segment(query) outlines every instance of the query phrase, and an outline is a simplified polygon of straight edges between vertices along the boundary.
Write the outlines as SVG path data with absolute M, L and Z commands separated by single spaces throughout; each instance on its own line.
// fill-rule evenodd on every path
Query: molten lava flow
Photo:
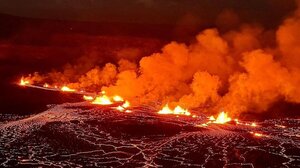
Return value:
M 23 76 L 20 81 L 19 85 L 24 86 L 31 84 L 30 83 L 30 81 L 25 79 L 24 78 Z
M 43 87 L 48 88 L 49 86 L 49 84 L 45 83 L 43 86 Z
M 258 137 L 267 137 L 269 136 L 261 133 L 255 132 L 250 132 L 253 136 Z
M 119 111 L 123 112 L 123 111 L 127 112 L 131 112 L 130 110 L 126 110 L 130 105 L 131 104 L 127 101 L 124 102 L 124 99 L 120 96 L 117 95 L 112 97 L 107 96 L 103 90 L 102 92 L 102 96 L 98 96 L 95 98 L 91 96 L 84 96 L 85 101 L 86 100 L 93 101 L 90 103 L 100 105 L 111 105 L 111 104 L 123 102 L 123 104 L 113 108 L 118 110 Z
M 211 121 L 215 121 L 215 117 L 214 116 L 210 116 L 209 119 Z
M 124 111 L 124 108 L 122 106 L 119 106 L 114 109 L 117 109 L 118 111 L 122 111 L 120 112 Z
M 254 133 L 254 136 L 260 137 L 264 136 L 260 133 Z
M 130 105 L 131 104 L 127 101 L 124 101 L 126 102 L 121 105 L 115 108 L 116 109 L 119 111 L 121 111 L 121 112 L 125 110 L 125 112 L 132 112 L 130 110 L 126 110 L 126 107 L 127 109 Z
M 176 106 L 174 110 L 171 110 L 168 105 L 167 103 L 159 112 L 158 110 L 158 114 L 168 114 L 183 115 L 189 116 L 192 114 L 186 109 L 181 108 L 183 107 L 177 106 Z
M 229 116 L 228 118 L 228 114 L 222 111 L 217 117 L 216 120 L 214 116 L 210 116 L 208 119 L 209 121 L 205 124 L 212 124 L 210 123 L 220 124 L 224 124 L 228 122 L 232 121 L 232 120 Z M 238 119 L 234 119 L 233 121 L 238 125 L 242 125 L 247 126 L 255 127 L 259 126 L 254 122 L 250 122 L 252 123 L 240 121 Z
M 113 103 L 108 96 L 104 95 L 100 96 L 99 96 L 94 99 L 94 101 L 92 101 L 92 104 L 104 105 L 108 105 L 113 104 Z
M 241 124 L 238 119 L 234 119 L 235 123 L 237 124 Z
M 274 125 L 277 127 L 282 128 L 286 128 L 286 126 L 277 124 Z
M 83 98 L 84 100 L 91 101 L 95 99 L 93 98 L 95 97 L 91 96 L 84 95 Z
M 127 108 L 131 105 L 130 104 L 128 101 L 124 101 L 126 102 L 122 105 L 122 107 Z
M 68 92 L 75 92 L 77 90 L 73 89 L 72 89 L 66 86 L 62 86 L 64 87 L 61 87 L 61 91 Z
M 223 124 L 227 122 L 231 121 L 231 118 L 228 117 L 227 113 L 223 112 L 221 112 L 218 116 L 216 120 L 213 122 L 216 123 Z
M 219 124 L 223 124 L 228 122 L 232 120 L 230 119 L 232 118 L 228 117 L 227 113 L 226 113 L 222 111 L 218 116 L 216 119 L 212 116 L 208 119 L 214 123 Z

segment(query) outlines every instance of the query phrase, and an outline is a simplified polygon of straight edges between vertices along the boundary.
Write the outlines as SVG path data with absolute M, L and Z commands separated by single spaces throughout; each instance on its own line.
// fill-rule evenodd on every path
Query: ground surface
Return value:
M 206 116 L 200 116 L 196 118 L 157 115 L 152 107 L 141 107 L 133 108 L 131 113 L 124 113 L 116 111 L 109 107 L 95 107 L 82 103 L 52 105 L 47 111 L 34 115 L 23 117 L 7 115 L 0 115 L 0 167 L 228 167 L 232 168 L 241 167 L 300 167 L 300 120 L 294 119 L 270 120 L 258 123 L 258 127 L 243 126 L 234 124 L 218 125 L 210 125 L 206 127 L 198 126 L 206 122 Z M 260 132 L 263 137 L 256 137 L 251 132 Z

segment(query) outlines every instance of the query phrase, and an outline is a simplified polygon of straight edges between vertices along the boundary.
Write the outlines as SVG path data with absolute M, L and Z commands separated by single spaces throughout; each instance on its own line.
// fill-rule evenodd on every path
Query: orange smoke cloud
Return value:
M 221 83 L 218 76 L 213 76 L 206 72 L 196 72 L 194 76 L 193 82 L 191 83 L 191 87 L 192 93 L 185 95 L 180 98 L 179 103 L 180 104 L 185 107 L 194 108 L 201 106 L 201 105 L 215 103 L 219 100 L 220 96 L 218 94 L 218 90 L 221 84 Z
M 265 111 L 273 103 L 283 97 L 288 98 L 295 88 L 293 75 L 284 67 L 279 62 L 275 61 L 272 55 L 268 54 L 262 50 L 257 50 L 244 54 L 244 58 L 242 62 L 241 61 L 241 66 L 245 68 L 246 72 L 236 73 L 230 77 L 230 83 L 229 92 L 223 97 L 219 106 L 224 108 L 232 113 L 236 113 L 245 111 L 249 110 L 258 111 Z
M 117 68 L 115 65 L 108 63 L 102 69 L 98 67 L 96 67 L 92 69 L 85 74 L 80 77 L 79 76 L 78 82 L 72 83 L 69 84 L 70 87 L 77 88 L 83 88 L 96 90 L 99 86 L 107 85 L 111 83 L 115 80 L 117 73 Z
M 290 68 L 299 68 L 300 66 L 300 56 L 299 58 L 300 52 L 300 46 L 299 48 L 300 43 L 300 39 L 298 38 L 300 35 L 300 28 L 299 30 L 300 24 L 300 11 L 299 9 L 295 12 L 294 16 L 287 19 L 284 22 L 279 28 L 277 32 L 277 38 L 279 49 L 282 53 L 282 59 L 285 64 Z M 299 3 L 300 5 L 300 0 Z

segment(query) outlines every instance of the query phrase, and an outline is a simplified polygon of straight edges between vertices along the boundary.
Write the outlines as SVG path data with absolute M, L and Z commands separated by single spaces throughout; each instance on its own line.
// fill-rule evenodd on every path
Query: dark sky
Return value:
M 253 22 L 274 22 L 295 8 L 295 2 L 292 0 L 172 0 L 92 0 L 0 0 L 0 13 L 4 13 L 14 15 L 26 17 L 41 18 L 47 18 L 65 20 L 94 21 L 127 22 L 147 23 L 156 24 L 172 24 L 176 23 L 187 15 L 192 16 L 202 22 L 207 22 L 214 19 L 221 12 L 226 9 L 229 9 L 237 13 L 243 20 Z

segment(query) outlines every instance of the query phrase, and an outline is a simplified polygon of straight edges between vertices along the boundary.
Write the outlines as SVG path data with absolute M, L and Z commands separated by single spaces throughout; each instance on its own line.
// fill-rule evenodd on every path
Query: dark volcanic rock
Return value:
M 158 115 L 149 107 L 134 107 L 131 113 L 118 112 L 109 107 L 97 107 L 88 105 L 84 103 L 60 104 L 46 111 L 29 117 L 21 118 L 14 116 L 10 119 L 8 115 L 2 118 L 8 121 L 0 123 L 0 167 L 7 167 L 227 167 L 231 168 L 242 167 L 299 167 L 300 163 L 300 120 L 294 119 L 274 119 L 258 123 L 258 127 L 243 126 L 234 124 L 199 126 L 207 121 L 204 116 L 199 115 L 195 118 Z M 254 137 L 253 132 L 260 132 L 263 137 Z

